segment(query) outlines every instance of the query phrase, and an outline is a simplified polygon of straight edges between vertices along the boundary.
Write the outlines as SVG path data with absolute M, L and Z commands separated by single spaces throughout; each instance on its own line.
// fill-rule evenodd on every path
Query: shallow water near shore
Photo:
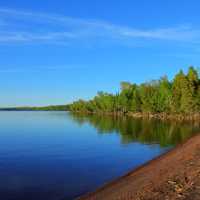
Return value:
M 46 199 L 51 200 L 69 200 L 91 191 L 110 181 L 119 177 L 131 170 L 160 155 L 187 139 L 200 131 L 199 124 L 194 124 L 163 122 L 156 120 L 143 120 L 126 117 L 87 115 L 74 114 L 66 112 L 6 112 L 2 111 L 0 115 L 0 197 L 4 200 L 42 200 Z

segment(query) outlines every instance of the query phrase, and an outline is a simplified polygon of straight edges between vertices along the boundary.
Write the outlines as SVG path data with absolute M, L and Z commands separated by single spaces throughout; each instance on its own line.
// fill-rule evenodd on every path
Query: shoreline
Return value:
M 189 122 L 194 121 L 194 122 L 199 121 L 200 123 L 200 115 L 199 113 L 189 114 L 176 114 L 160 113 L 132 113 L 130 112 L 125 115 L 135 118 L 148 119 L 156 119 L 164 121 L 165 120 L 172 121 L 170 120 L 177 121 L 191 121 Z
M 139 113 L 128 112 L 122 113 L 124 112 L 89 112 L 69 111 L 70 113 L 86 115 L 97 115 L 102 116 L 104 115 L 116 117 L 131 117 L 137 119 L 145 119 L 149 120 L 153 119 L 157 120 L 166 121 L 185 122 L 199 122 L 200 124 L 200 113 L 195 113 L 187 114 L 181 113 L 183 114 L 175 113 L 171 114 L 167 113 L 143 113 L 137 112 Z
M 138 119 L 150 119 L 148 120 L 154 119 L 164 121 L 168 121 L 187 122 L 199 122 L 200 124 L 200 113 L 193 113 L 189 114 L 179 113 L 146 113 L 136 112 L 138 113 L 132 112 L 93 112 L 85 111 L 87 112 L 77 111 L 72 111 L 64 109 L 58 109 L 52 108 L 50 110 L 48 106 L 43 108 L 37 107 L 33 108 L 29 107 L 25 108 L 0 108 L 0 112 L 3 111 L 9 111 L 7 112 L 14 111 L 50 111 L 48 112 L 55 111 L 68 112 L 77 114 L 90 115 L 97 115 L 101 116 L 104 115 L 116 117 L 130 117 Z
M 200 199 L 200 135 L 196 135 L 188 140 L 182 144 L 177 145 L 177 147 L 158 157 L 135 169 L 129 172 L 116 180 L 110 182 L 99 188 L 95 191 L 82 196 L 76 199 L 79 200 L 146 200 L 160 200 L 167 199 L 171 200 L 176 199 L 190 199 L 190 196 L 192 196 L 191 200 Z M 196 199 L 194 195 L 199 195 Z

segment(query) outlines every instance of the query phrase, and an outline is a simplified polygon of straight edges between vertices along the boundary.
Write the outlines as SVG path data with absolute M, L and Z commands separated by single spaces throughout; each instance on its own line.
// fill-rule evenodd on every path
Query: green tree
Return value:
M 172 101 L 172 97 L 171 84 L 166 76 L 165 76 L 161 78 L 159 82 L 159 93 L 158 106 L 157 104 L 158 108 L 157 110 L 160 112 L 170 112 L 171 110 Z
M 67 107 L 72 111 L 85 112 L 120 112 L 124 113 L 131 112 L 158 113 L 164 112 L 167 113 L 188 113 L 188 114 L 200 111 L 200 82 L 198 72 L 194 67 L 189 67 L 187 74 L 186 74 L 181 70 L 177 73 L 172 81 L 169 81 L 167 77 L 165 76 L 158 80 L 145 83 L 139 85 L 126 82 L 120 82 L 121 89 L 119 93 L 115 94 L 111 94 L 103 92 L 99 92 L 94 98 L 88 101 L 80 100 L 76 101 Z
M 188 71 L 187 77 L 189 82 L 189 87 L 192 94 L 192 99 L 191 104 L 193 105 L 191 105 L 193 109 L 191 111 L 195 112 L 198 111 L 199 105 L 198 106 L 199 102 L 198 94 L 199 92 L 199 85 L 200 87 L 199 80 L 198 71 L 193 67 L 191 66 Z
M 185 75 L 182 70 L 175 76 L 175 78 L 173 82 L 173 106 L 174 110 L 178 112 L 191 113 L 194 109 L 194 97 L 193 99 L 194 93 L 192 89 L 191 84 L 191 83 L 188 78 L 189 77 Z

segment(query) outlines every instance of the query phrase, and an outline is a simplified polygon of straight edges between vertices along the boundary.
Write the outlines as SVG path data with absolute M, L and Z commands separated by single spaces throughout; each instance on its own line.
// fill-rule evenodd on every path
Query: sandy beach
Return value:
M 198 200 L 200 199 L 200 135 L 196 135 L 184 143 L 179 145 L 175 148 L 167 153 L 130 172 L 122 177 L 107 184 L 93 192 L 85 195 L 77 199 L 80 200 L 173 200 L 177 199 Z

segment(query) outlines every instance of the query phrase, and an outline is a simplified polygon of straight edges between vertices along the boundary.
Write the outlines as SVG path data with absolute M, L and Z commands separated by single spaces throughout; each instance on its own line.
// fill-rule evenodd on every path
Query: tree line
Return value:
M 69 106 L 67 105 L 49 105 L 51 106 L 37 107 L 27 107 L 29 106 L 21 107 L 12 107 L 4 108 L 0 108 L 0 111 L 67 111 L 69 110 Z
M 189 67 L 187 73 L 184 73 L 183 70 L 180 70 L 171 81 L 165 76 L 158 80 L 154 80 L 146 83 L 138 84 L 126 82 L 121 82 L 121 88 L 119 93 L 113 94 L 108 93 L 104 92 L 98 92 L 96 96 L 92 100 L 86 101 L 81 99 L 76 101 L 69 105 L 69 110 L 76 112 L 86 112 L 97 113 L 101 112 L 112 113 L 126 113 L 130 112 L 137 113 L 186 113 L 184 114 L 198 113 L 200 110 L 200 81 L 199 74 L 197 69 L 193 67 Z

